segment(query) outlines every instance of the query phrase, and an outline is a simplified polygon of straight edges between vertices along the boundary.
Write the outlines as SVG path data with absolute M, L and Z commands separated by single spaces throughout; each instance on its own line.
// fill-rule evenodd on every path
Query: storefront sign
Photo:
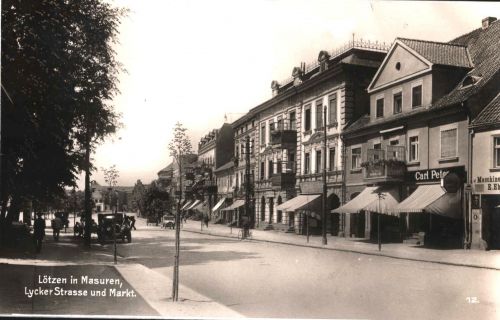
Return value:
M 473 178 L 474 192 L 478 194 L 500 194 L 500 175 L 492 175 L 490 176 L 478 176 Z
M 406 181 L 423 182 L 439 181 L 442 179 L 450 172 L 456 173 L 460 178 L 465 179 L 465 166 L 460 166 L 458 167 L 453 167 L 430 169 L 425 170 L 411 171 L 406 173 Z

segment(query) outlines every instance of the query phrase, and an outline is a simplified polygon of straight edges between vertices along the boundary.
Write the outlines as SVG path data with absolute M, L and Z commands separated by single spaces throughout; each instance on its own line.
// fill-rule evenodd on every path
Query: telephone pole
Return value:
M 250 215 L 251 203 L 250 205 L 251 199 L 251 184 L 250 180 L 251 176 L 250 169 L 250 137 L 246 135 L 245 148 L 245 213 L 244 213 L 247 219 L 249 224 L 251 220 Z
M 321 218 L 322 222 L 322 244 L 327 246 L 326 227 L 326 220 L 327 200 L 327 196 L 326 165 L 327 143 L 327 124 L 326 119 L 327 109 L 326 104 L 323 108 L 323 115 L 324 137 L 324 145 L 323 160 L 323 179 L 322 212 Z

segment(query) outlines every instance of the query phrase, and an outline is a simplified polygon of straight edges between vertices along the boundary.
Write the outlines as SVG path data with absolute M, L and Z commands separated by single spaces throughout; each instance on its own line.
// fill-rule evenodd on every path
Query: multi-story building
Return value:
M 225 164 L 215 169 L 214 172 L 217 184 L 217 203 L 213 206 L 211 210 L 214 222 L 227 223 L 234 219 L 229 215 L 234 212 L 225 209 L 233 204 L 233 198 L 235 189 L 234 180 L 235 175 L 234 172 L 234 161 L 232 160 Z
M 323 161 L 327 161 L 328 179 L 328 203 L 331 208 L 338 206 L 341 195 L 342 167 L 340 154 L 341 146 L 339 135 L 343 126 L 364 112 L 362 108 L 367 106 L 368 97 L 365 90 L 384 57 L 388 47 L 382 44 L 365 42 L 352 42 L 333 53 L 321 51 L 317 62 L 307 66 L 304 63 L 293 69 L 292 78 L 280 83 L 273 81 L 271 85 L 273 97 L 269 100 L 250 110 L 248 114 L 233 123 L 236 140 L 235 156 L 238 161 L 235 170 L 237 187 L 241 189 L 244 184 L 245 170 L 249 170 L 254 187 L 252 194 L 252 207 L 254 211 L 254 225 L 259 228 L 292 231 L 305 233 L 304 222 L 307 212 L 311 218 L 310 225 L 319 227 L 320 207 L 322 184 L 321 174 Z M 247 140 L 250 146 L 250 169 L 247 169 L 245 158 Z M 332 223 L 335 219 L 329 219 L 330 230 L 336 234 L 338 230 L 338 223 Z M 327 151 L 323 146 L 325 128 L 327 139 Z
M 461 243 L 464 235 L 467 243 L 467 209 L 465 205 L 468 199 L 463 187 L 470 173 L 470 143 L 468 127 L 476 116 L 499 91 L 498 49 L 500 25 L 489 18 L 483 21 L 483 27 L 447 43 L 397 38 L 369 86 L 369 112 L 350 125 L 342 134 L 346 148 L 346 195 L 349 202 L 335 211 L 348 216 L 345 225 L 346 235 L 367 238 L 378 237 L 377 219 L 381 219 L 381 235 L 387 239 L 398 239 L 410 237 L 424 231 L 426 241 L 453 244 Z
M 198 206 L 192 208 L 210 216 L 213 208 L 217 202 L 217 182 L 214 173 L 215 169 L 223 165 L 232 159 L 234 147 L 234 133 L 231 125 L 225 122 L 221 128 L 212 130 L 208 134 L 201 138 L 198 144 L 198 160 L 194 169 L 194 182 L 192 188 L 194 198 L 200 200 Z
M 471 124 L 472 148 L 472 183 L 471 220 L 472 247 L 483 249 L 500 249 L 500 93 L 493 100 L 478 116 Z

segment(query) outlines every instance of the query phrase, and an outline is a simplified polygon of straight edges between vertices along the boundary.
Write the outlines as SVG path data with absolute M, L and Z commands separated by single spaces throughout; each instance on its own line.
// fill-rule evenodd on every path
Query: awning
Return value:
M 194 202 L 191 200 L 188 201 L 184 204 L 180 210 L 182 210 L 180 211 L 184 210 Z
M 311 204 L 311 202 L 315 200 L 320 197 L 321 197 L 321 194 L 312 194 L 308 195 L 298 195 L 298 196 L 287 201 L 281 204 L 276 207 L 276 210 L 279 210 L 288 212 L 292 212 L 296 210 L 305 209 Z
M 432 185 L 421 185 L 407 198 L 398 205 L 394 207 L 392 211 L 396 213 L 406 212 L 413 213 L 420 213 L 425 212 L 445 216 L 457 219 L 462 219 L 461 202 L 461 196 L 460 192 L 452 193 L 447 193 L 440 185 L 434 184 Z
M 191 205 L 186 208 L 186 210 L 190 210 L 192 209 L 200 203 L 200 200 L 195 200 L 197 201 L 194 201 Z
M 227 198 L 223 198 L 212 208 L 212 212 L 214 212 L 220 208 L 226 199 Z
M 245 200 L 243 200 L 239 199 L 241 200 L 236 200 L 233 204 L 226 208 L 225 208 L 221 210 L 224 211 L 233 210 L 238 208 L 244 205 L 245 205 Z
M 192 208 L 192 210 L 201 210 L 202 207 L 206 205 L 206 204 L 207 203 L 203 202 L 200 201 L 199 203 Z
M 338 208 L 331 210 L 331 212 L 336 213 L 358 213 L 363 210 L 367 206 L 373 202 L 378 200 L 378 196 L 374 191 L 379 187 L 366 187 L 360 194 L 353 199 L 348 202 L 344 205 Z
M 399 214 L 393 212 L 393 208 L 399 204 L 399 193 L 396 189 L 392 188 L 386 188 L 378 187 L 374 192 L 376 196 L 376 199 L 363 208 L 365 211 L 376 212 L 380 214 L 397 215 Z M 380 198 L 378 197 L 380 193 Z

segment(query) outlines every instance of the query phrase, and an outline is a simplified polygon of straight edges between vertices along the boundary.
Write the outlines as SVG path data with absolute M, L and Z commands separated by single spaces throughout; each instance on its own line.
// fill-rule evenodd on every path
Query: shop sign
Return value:
M 449 172 L 453 172 L 457 174 L 461 179 L 465 178 L 465 166 L 459 166 L 457 167 L 452 167 L 429 169 L 425 170 L 421 170 L 406 172 L 406 181 L 412 182 L 424 182 L 441 181 Z
M 490 175 L 492 176 L 478 176 L 473 178 L 474 192 L 478 194 L 500 194 L 500 176 Z

